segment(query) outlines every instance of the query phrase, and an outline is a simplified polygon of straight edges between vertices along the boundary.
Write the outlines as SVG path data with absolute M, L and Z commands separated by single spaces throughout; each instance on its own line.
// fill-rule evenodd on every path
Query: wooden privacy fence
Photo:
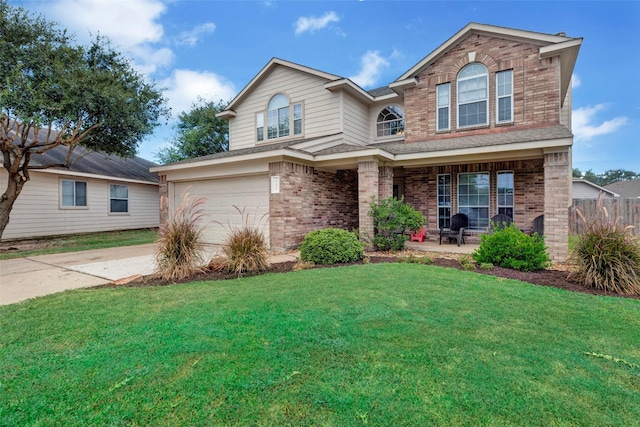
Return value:
M 627 198 L 625 199 L 604 199 L 600 201 L 593 199 L 573 199 L 573 204 L 569 211 L 569 219 L 570 233 L 574 234 L 578 234 L 583 231 L 584 225 L 578 218 L 575 212 L 575 208 L 579 208 L 587 219 L 603 214 L 599 210 L 599 202 L 607 211 L 610 219 L 614 219 L 618 218 L 626 224 L 634 226 L 634 233 L 640 235 L 640 199 L 633 199 Z

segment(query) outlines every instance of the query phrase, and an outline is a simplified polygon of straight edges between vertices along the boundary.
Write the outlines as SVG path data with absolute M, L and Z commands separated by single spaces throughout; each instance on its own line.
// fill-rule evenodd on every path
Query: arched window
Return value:
M 404 133 L 404 112 L 402 108 L 394 105 L 391 105 L 384 108 L 379 114 L 377 120 L 377 136 L 379 137 L 400 134 Z
M 461 128 L 488 124 L 488 70 L 484 65 L 477 63 L 472 63 L 463 68 L 458 75 L 457 84 L 458 114 L 458 127 Z
M 293 134 L 298 135 L 302 134 L 302 103 L 297 103 L 290 106 L 289 98 L 285 95 L 280 93 L 273 96 L 269 102 L 266 113 L 267 129 L 267 139 L 272 139 L 289 136 L 291 127 L 293 128 Z M 256 139 L 261 142 L 264 137 L 264 131 L 263 127 L 264 119 L 264 111 L 256 113 Z

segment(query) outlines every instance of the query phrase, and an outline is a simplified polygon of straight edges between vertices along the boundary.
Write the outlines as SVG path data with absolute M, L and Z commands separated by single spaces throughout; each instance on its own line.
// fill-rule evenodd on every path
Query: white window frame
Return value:
M 500 124 L 507 123 L 511 123 L 514 121 L 513 84 L 513 70 L 504 70 L 496 73 L 496 123 Z M 500 100 L 509 98 L 510 102 L 509 119 L 504 120 L 500 120 Z M 509 76 L 508 86 L 509 84 L 508 92 L 504 91 L 501 95 L 501 90 L 505 85 L 505 83 L 499 81 L 501 76 L 508 76 Z
M 109 183 L 109 215 L 128 215 L 130 211 L 129 194 L 129 185 L 113 183 Z M 127 189 L 127 194 L 126 198 L 120 197 L 114 197 L 112 194 L 112 187 L 114 186 L 123 187 Z M 122 201 L 126 201 L 126 207 L 127 205 L 126 211 L 121 212 L 119 211 L 113 211 L 111 202 L 115 200 Z
M 405 126 L 405 115 L 404 108 L 399 105 L 391 104 L 383 107 L 378 113 L 376 117 L 376 128 L 375 132 L 376 138 L 381 138 L 392 137 L 404 134 Z M 385 114 L 381 121 L 380 119 L 383 114 Z M 386 109 L 387 113 L 384 113 Z
M 60 179 L 60 183 L 59 204 L 59 209 L 89 209 L 88 182 L 79 180 L 67 179 Z M 73 183 L 73 205 L 65 204 L 64 197 L 64 191 L 63 187 L 65 182 Z M 84 184 L 85 200 L 84 199 L 85 204 L 81 205 L 78 205 L 78 196 L 77 194 L 78 184 Z
M 266 112 L 258 113 L 257 116 L 262 114 L 263 122 L 263 139 L 258 139 L 259 119 L 256 117 L 256 141 L 262 141 L 266 140 L 269 141 L 294 136 L 301 136 L 303 133 L 304 119 L 303 121 L 304 111 L 303 103 L 301 102 L 291 104 L 288 96 L 282 93 L 278 93 L 271 98 Z M 266 128 L 266 136 L 264 133 L 264 124 L 265 118 L 267 123 Z M 283 101 L 286 100 L 286 105 Z
M 439 131 L 451 130 L 451 84 L 448 82 L 436 86 L 436 130 Z M 447 122 L 446 127 L 440 127 L 440 111 L 446 109 L 447 113 Z M 446 97 L 446 102 L 440 102 L 445 100 L 441 98 L 440 89 L 444 89 L 446 86 L 447 90 Z
M 505 214 L 509 216 L 514 220 L 515 208 L 515 178 L 514 171 L 510 170 L 506 170 L 502 171 L 498 171 L 496 175 L 496 200 L 497 214 Z M 511 204 L 500 203 L 504 201 L 505 197 L 503 197 L 509 193 L 501 194 L 500 191 L 500 175 L 511 175 Z M 511 214 L 507 213 L 506 209 L 511 209 Z
M 438 229 L 450 227 L 450 223 L 452 204 L 452 185 L 451 174 L 437 174 L 437 213 Z M 441 177 L 448 177 L 448 182 L 441 183 Z M 448 186 L 448 195 L 445 193 L 441 193 L 441 189 L 446 189 Z M 448 210 L 448 214 L 441 213 L 441 210 Z M 446 199 L 448 197 L 448 205 Z
M 458 192 L 458 212 L 466 214 L 469 218 L 469 230 L 487 230 L 490 224 L 490 208 L 491 186 L 491 177 L 489 172 L 473 172 L 471 173 L 459 173 L 458 176 L 457 188 Z M 468 175 L 481 175 L 486 177 L 486 194 L 482 194 L 478 193 L 474 194 L 467 192 L 465 193 L 461 191 L 461 185 L 469 185 L 464 182 L 463 181 L 462 177 Z M 482 218 L 482 224 L 478 220 L 479 218 L 470 214 L 470 209 L 486 209 L 487 216 Z M 481 195 L 486 197 L 486 204 L 470 204 L 469 202 L 473 196 L 479 201 Z M 463 199 L 466 196 L 467 203 L 462 203 Z
M 489 125 L 489 75 L 487 67 L 483 64 L 479 63 L 471 63 L 460 70 L 457 80 L 456 94 L 457 98 L 457 120 L 458 128 L 463 129 Z M 463 106 L 482 103 L 484 102 L 484 107 L 485 122 L 462 125 L 460 123 L 461 113 L 460 111 Z M 460 89 L 461 83 L 480 79 L 484 79 L 484 98 L 475 98 L 470 101 L 461 102 L 460 97 L 468 92 L 477 92 L 483 89 L 482 88 L 473 90 L 463 91 Z M 460 77 L 465 69 L 469 69 L 472 67 L 482 67 L 483 72 L 470 75 L 471 76 Z

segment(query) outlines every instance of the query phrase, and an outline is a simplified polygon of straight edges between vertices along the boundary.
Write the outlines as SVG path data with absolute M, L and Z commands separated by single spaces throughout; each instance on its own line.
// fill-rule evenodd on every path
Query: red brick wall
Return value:
M 317 170 L 313 167 L 287 162 L 278 162 L 269 164 L 270 176 L 280 176 L 280 193 L 270 195 L 270 236 L 272 250 L 284 250 L 298 246 L 308 232 L 318 229 L 330 227 L 345 229 L 350 231 L 358 228 L 358 180 L 356 171 L 342 170 L 332 173 Z
M 406 90 L 404 103 L 406 119 L 405 124 L 405 142 L 422 141 L 428 139 L 453 137 L 506 131 L 518 127 L 534 127 L 560 123 L 560 67 L 558 58 L 539 59 L 539 46 L 473 34 L 460 42 L 419 75 L 417 87 Z M 489 72 L 489 125 L 468 129 L 457 129 L 456 81 L 458 73 L 463 67 L 472 62 L 478 62 L 485 65 Z M 495 72 L 513 69 L 514 123 L 496 125 L 496 91 Z M 451 131 L 436 132 L 436 84 L 451 82 L 451 102 L 450 107 Z M 475 52 L 474 61 L 470 61 L 469 52 Z

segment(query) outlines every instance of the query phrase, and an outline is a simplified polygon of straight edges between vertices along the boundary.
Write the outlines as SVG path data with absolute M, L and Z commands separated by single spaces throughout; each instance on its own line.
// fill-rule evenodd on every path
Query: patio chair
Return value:
M 491 232 L 496 229 L 501 230 L 513 223 L 513 219 L 509 216 L 505 214 L 497 214 L 491 218 L 490 223 Z
M 533 226 L 533 233 L 537 233 L 540 237 L 544 235 L 544 215 L 539 215 L 534 219 Z
M 410 234 L 410 241 L 423 242 L 424 242 L 426 233 L 426 229 L 424 228 L 420 228 L 419 230 L 415 232 Z
M 450 244 L 452 239 L 456 239 L 457 245 L 458 247 L 462 243 L 464 243 L 464 231 L 468 226 L 469 221 L 467 215 L 459 213 L 452 216 L 450 220 L 450 228 L 440 228 L 440 246 L 443 238 L 444 237 L 448 238 Z

